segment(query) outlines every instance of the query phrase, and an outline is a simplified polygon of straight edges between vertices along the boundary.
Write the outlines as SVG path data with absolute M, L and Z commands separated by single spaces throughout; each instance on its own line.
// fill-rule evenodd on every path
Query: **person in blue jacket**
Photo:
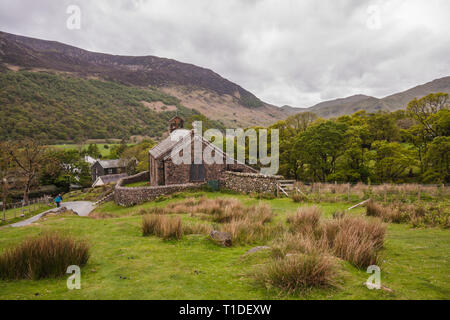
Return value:
M 57 207 L 59 208 L 62 201 L 62 197 L 61 194 L 57 194 L 59 195 L 55 198 L 54 202 L 55 201 Z

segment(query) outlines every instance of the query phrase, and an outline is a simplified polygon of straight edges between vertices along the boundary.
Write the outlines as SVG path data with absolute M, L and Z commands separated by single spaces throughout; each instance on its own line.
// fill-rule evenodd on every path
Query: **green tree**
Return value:
M 381 140 L 385 140 L 389 142 L 396 141 L 400 140 L 400 132 L 398 127 L 397 127 L 395 119 L 388 113 L 379 113 L 371 115 L 368 119 L 367 123 L 371 137 L 372 137 L 372 141 Z
M 433 117 L 440 111 L 449 108 L 448 102 L 448 93 L 433 93 L 435 94 L 430 94 L 420 99 L 413 99 L 408 105 L 407 110 L 411 117 L 413 118 L 421 125 L 422 129 L 431 140 L 439 135 L 439 126 L 436 126 L 436 117 Z
M 399 143 L 395 142 L 389 142 L 382 140 L 380 141 L 375 141 L 372 145 L 373 149 L 371 153 L 372 159 L 375 162 L 373 170 L 373 181 L 384 183 L 387 182 L 395 182 L 405 175 L 406 169 L 414 165 L 414 155 L 410 148 L 406 147 Z
M 299 135 L 295 142 L 295 155 L 305 167 L 299 169 L 303 171 L 302 176 L 306 172 L 308 177 L 315 181 L 327 181 L 329 176 L 335 172 L 337 159 L 344 153 L 344 147 L 346 143 L 346 135 L 347 125 L 330 120 L 310 127 L 303 133 Z
M 87 150 L 86 149 L 86 154 L 96 159 L 97 159 L 101 158 L 101 152 L 100 152 L 98 147 L 97 144 L 91 144 L 93 143 L 89 144 Z
M 450 137 L 436 137 L 430 145 L 430 146 L 425 157 L 426 166 L 426 170 L 423 175 L 423 181 L 428 182 L 450 183 Z

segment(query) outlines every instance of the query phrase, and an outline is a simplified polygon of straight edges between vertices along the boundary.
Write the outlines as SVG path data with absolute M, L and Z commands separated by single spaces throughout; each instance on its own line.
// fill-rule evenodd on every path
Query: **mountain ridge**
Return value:
M 78 77 L 100 79 L 126 85 L 144 88 L 155 87 L 178 98 L 185 107 L 195 109 L 213 120 L 219 120 L 230 127 L 242 126 L 267 125 L 285 118 L 293 113 L 263 102 L 252 93 L 209 69 L 171 59 L 148 55 L 144 56 L 127 56 L 93 52 L 55 41 L 44 40 L 12 34 L 0 31 L 0 64 L 3 70 L 24 70 L 37 72 L 45 71 L 70 74 Z M 206 100 L 204 95 L 209 96 Z
M 366 112 L 373 113 L 380 111 L 388 111 L 390 112 L 406 108 L 408 103 L 415 98 L 420 98 L 431 93 L 443 92 L 450 93 L 450 76 L 447 76 L 430 81 L 424 84 L 418 85 L 407 90 L 392 94 L 382 98 L 378 98 L 361 94 L 358 94 L 347 97 L 324 101 L 310 107 L 301 109 L 297 113 L 306 112 L 314 112 L 319 116 L 325 118 L 331 118 L 343 115 L 348 115 L 361 110 L 365 110 Z M 288 106 L 283 106 L 283 108 L 289 108 L 294 109 L 294 107 Z

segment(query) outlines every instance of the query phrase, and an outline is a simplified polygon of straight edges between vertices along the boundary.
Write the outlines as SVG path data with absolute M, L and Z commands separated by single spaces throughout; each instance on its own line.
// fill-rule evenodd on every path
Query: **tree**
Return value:
M 447 103 L 448 97 L 448 93 L 437 93 L 435 94 L 431 94 L 418 100 L 414 99 L 408 104 L 407 111 L 410 117 L 416 121 L 415 125 L 411 126 L 408 130 L 404 131 L 407 141 L 412 143 L 417 148 L 420 165 L 421 174 L 423 174 L 425 170 L 425 165 L 424 158 L 427 153 L 429 145 L 434 138 L 443 135 L 448 135 L 450 132 L 450 111 Z
M 9 193 L 9 191 L 14 184 L 15 180 L 16 173 L 13 162 L 11 156 L 9 152 L 9 147 L 8 143 L 4 142 L 0 142 L 0 184 L 2 196 L 3 220 L 6 219 L 5 215 L 6 205 Z
M 91 178 L 89 165 L 82 159 L 82 155 L 76 150 L 47 149 L 43 156 L 43 165 L 40 174 L 39 179 L 42 184 L 52 184 L 69 191 L 70 183 L 76 183 L 86 187 L 91 185 Z
M 153 140 L 149 139 L 143 141 L 136 145 L 127 147 L 122 154 L 122 159 L 126 159 L 128 160 L 133 159 L 137 159 L 137 165 L 135 169 L 138 172 L 142 172 L 148 170 L 148 151 L 156 144 Z
M 422 128 L 430 138 L 431 140 L 440 134 L 438 128 L 434 125 L 435 123 L 433 115 L 437 114 L 441 110 L 448 109 L 449 105 L 447 104 L 448 98 L 448 93 L 433 93 L 435 94 L 430 94 L 418 100 L 416 98 L 409 102 L 407 109 L 411 117 L 415 119 L 422 127 Z
M 400 137 L 400 132 L 398 127 L 397 127 L 395 119 L 388 113 L 378 113 L 372 115 L 368 118 L 367 123 L 372 139 L 372 141 L 381 140 L 385 140 L 389 142 L 398 141 Z
M 87 149 L 86 154 L 96 159 L 99 159 L 101 156 L 101 154 L 97 145 L 98 144 L 89 144 Z
M 423 176 L 424 181 L 431 182 L 450 183 L 450 137 L 436 137 L 430 145 L 429 149 L 425 157 L 427 168 Z
M 348 143 L 345 146 L 343 155 L 338 159 L 336 167 L 336 172 L 329 177 L 329 180 L 357 182 L 360 181 L 368 181 L 369 173 L 367 154 L 367 145 L 366 140 L 369 135 L 369 128 L 365 125 L 356 125 L 349 128 L 346 134 Z
M 374 180 L 380 182 L 393 182 L 399 179 L 405 173 L 406 169 L 414 165 L 414 155 L 410 149 L 396 142 L 388 142 L 383 140 L 381 141 L 375 141 L 372 145 L 373 150 L 371 151 L 372 158 L 375 162 L 374 169 Z
M 307 129 L 314 121 L 318 119 L 317 115 L 315 113 L 309 112 L 303 112 L 288 117 L 285 121 L 285 123 L 288 129 L 295 135 L 296 135 L 307 130 Z
M 32 187 L 37 181 L 38 174 L 42 164 L 42 158 L 44 150 L 44 147 L 40 145 L 37 141 L 30 139 L 22 141 L 13 143 L 8 146 L 8 152 L 12 160 L 17 166 L 20 172 L 25 179 L 25 183 L 23 199 L 25 205 L 27 205 L 29 201 L 29 193 Z
M 312 180 L 326 181 L 329 175 L 335 172 L 337 159 L 344 153 L 344 147 L 346 143 L 346 135 L 347 125 L 342 123 L 338 123 L 334 121 L 330 120 L 308 128 L 305 132 L 298 137 L 295 143 L 296 156 L 299 161 L 304 163 L 307 167 L 308 175 L 314 179 Z

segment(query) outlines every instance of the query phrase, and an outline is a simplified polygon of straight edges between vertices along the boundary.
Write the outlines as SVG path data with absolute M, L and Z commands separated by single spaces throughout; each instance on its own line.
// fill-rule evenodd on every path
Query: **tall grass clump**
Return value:
M 230 233 L 233 243 L 245 244 L 261 242 L 272 239 L 276 236 L 281 235 L 284 231 L 282 224 L 272 225 L 267 224 L 273 220 L 273 213 L 271 207 L 267 204 L 260 203 L 246 208 L 243 208 L 239 202 L 239 206 L 225 207 L 223 211 L 215 216 L 214 221 L 223 222 L 219 230 Z
M 366 215 L 368 216 L 377 217 L 383 220 L 384 222 L 401 223 L 407 222 L 418 217 L 422 217 L 425 215 L 423 207 L 418 207 L 413 205 L 395 204 L 388 206 L 383 206 L 376 203 L 376 202 L 372 200 L 367 203 L 366 208 Z
M 306 254 L 327 252 L 347 261 L 360 268 L 363 268 L 378 262 L 379 251 L 383 247 L 386 228 L 380 219 L 370 219 L 359 217 L 352 217 L 344 215 L 337 215 L 334 219 L 326 220 L 321 218 L 321 210 L 316 207 L 303 207 L 298 210 L 296 214 L 287 218 L 290 234 L 285 235 L 274 248 L 274 255 L 283 255 L 294 252 Z
M 4 253 L 0 255 L 0 278 L 4 280 L 29 279 L 35 280 L 45 278 L 57 277 L 65 275 L 68 266 L 73 265 L 83 266 L 87 263 L 90 256 L 90 252 L 89 245 L 83 241 L 78 241 L 72 237 L 64 236 L 54 233 L 48 233 L 32 238 L 26 239 L 15 247 L 6 249 Z
M 142 221 L 142 230 L 143 236 L 155 235 L 164 239 L 164 240 L 175 239 L 181 239 L 183 235 L 183 228 L 180 217 L 168 217 L 164 215 L 144 215 Z
M 291 199 L 294 201 L 292 202 L 299 203 L 308 201 L 308 197 L 305 195 L 301 193 L 296 193 L 291 195 Z
M 315 206 L 309 207 L 302 207 L 297 210 L 296 214 L 292 215 L 287 218 L 287 223 L 288 221 L 290 231 L 297 233 L 307 234 L 312 232 L 316 230 L 319 226 L 322 213 L 322 211 L 319 207 Z
M 378 253 L 384 244 L 384 238 L 386 231 L 385 225 L 379 220 L 367 220 L 361 217 L 345 217 L 345 218 L 329 221 L 326 230 L 331 233 L 327 237 L 330 249 L 336 256 L 349 262 L 359 268 L 365 268 L 371 265 L 378 264 Z
M 312 287 L 317 287 L 321 288 L 335 286 L 336 266 L 333 258 L 328 255 L 320 254 L 294 254 L 280 259 L 275 259 L 256 274 L 256 279 L 265 285 L 273 286 L 283 290 L 290 294 L 304 291 Z

